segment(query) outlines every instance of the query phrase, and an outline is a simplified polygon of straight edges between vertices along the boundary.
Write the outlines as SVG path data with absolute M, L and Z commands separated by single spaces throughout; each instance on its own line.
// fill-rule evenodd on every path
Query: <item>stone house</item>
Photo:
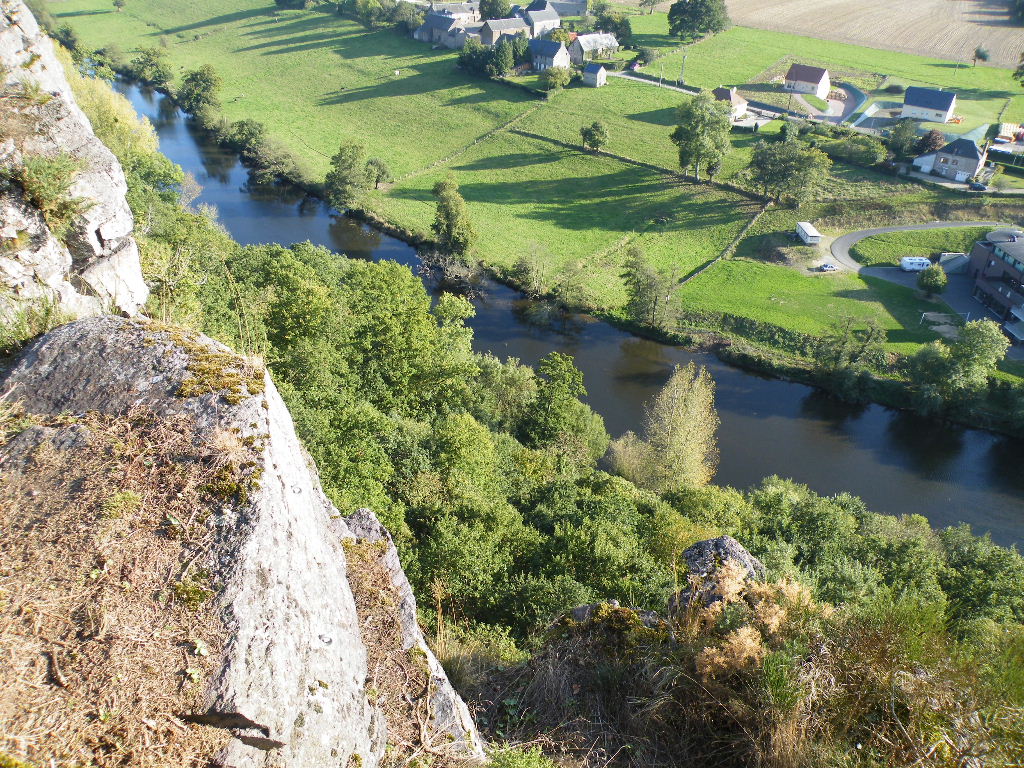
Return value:
M 614 54 L 619 48 L 619 44 L 614 35 L 603 33 L 592 33 L 580 35 L 570 43 L 568 49 L 572 63 L 581 66 L 587 61 L 597 58 L 603 58 Z
M 713 90 L 713 95 L 716 101 L 721 101 L 730 105 L 730 116 L 732 120 L 739 120 L 746 113 L 748 106 L 748 101 L 738 94 L 736 87 L 728 88 L 721 86 Z
M 978 175 L 984 165 L 988 152 L 980 148 L 971 139 L 961 138 L 949 143 L 937 151 L 919 156 L 913 160 L 912 167 L 924 173 L 928 173 L 958 182 L 966 182 Z
M 555 67 L 569 68 L 571 61 L 567 50 L 562 42 L 542 39 L 533 39 L 528 42 L 532 61 L 532 68 L 538 72 Z
M 556 11 L 552 8 L 531 11 L 527 9 L 522 17 L 530 27 L 530 33 L 532 38 L 537 38 L 541 37 L 550 31 L 560 27 L 561 22 L 560 17 Z
M 583 84 L 591 87 L 599 87 L 604 86 L 607 82 L 607 72 L 604 66 L 595 62 L 590 62 L 584 65 L 582 79 Z
M 522 18 L 508 18 L 506 19 L 492 19 L 485 22 L 480 31 L 480 40 L 486 46 L 492 46 L 497 44 L 502 36 L 515 36 L 525 32 L 529 36 L 530 28 Z

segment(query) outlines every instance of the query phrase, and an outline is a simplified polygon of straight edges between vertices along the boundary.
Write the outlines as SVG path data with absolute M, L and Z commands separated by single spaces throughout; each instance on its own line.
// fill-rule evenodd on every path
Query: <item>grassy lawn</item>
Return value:
M 974 119 L 974 114 L 985 114 L 984 122 L 993 122 L 1008 99 L 1012 100 L 1002 120 L 1015 123 L 1024 120 L 1024 95 L 1009 70 L 983 66 L 971 67 L 947 61 L 749 28 L 734 27 L 727 31 L 686 48 L 686 83 L 710 89 L 719 85 L 742 85 L 755 82 L 760 74 L 771 68 L 784 57 L 795 57 L 802 61 L 820 62 L 839 73 L 846 71 L 887 77 L 889 82 L 954 89 L 958 95 L 958 113 Z M 664 60 L 666 71 L 677 72 L 682 64 L 683 50 L 669 54 Z M 651 19 L 661 18 L 667 30 L 667 15 L 655 14 Z
M 68 0 L 50 6 L 59 20 L 70 22 L 86 44 L 97 48 L 114 42 L 126 50 L 167 42 L 167 52 L 176 72 L 210 63 L 223 79 L 221 102 L 227 119 L 255 118 L 265 123 L 271 135 L 292 151 L 311 175 L 321 178 L 340 141 L 364 143 L 369 154 L 384 158 L 398 176 L 439 161 L 539 102 L 523 91 L 458 73 L 450 51 L 437 51 L 386 30 L 370 32 L 354 22 L 326 12 L 281 10 L 261 0 L 224 0 L 212 11 L 209 4 L 198 0 L 133 0 L 118 14 L 106 0 Z
M 478 232 L 478 256 L 491 265 L 510 266 L 529 253 L 544 253 L 552 279 L 562 267 L 584 261 L 594 301 L 603 306 L 617 306 L 625 299 L 619 277 L 626 243 L 637 241 L 659 267 L 684 275 L 716 256 L 736 236 L 756 209 L 756 204 L 722 190 L 671 181 L 662 174 L 605 157 L 554 147 L 550 143 L 502 132 L 471 149 L 446 168 L 420 174 L 396 185 L 374 203 L 390 218 L 412 228 L 426 231 L 434 214 L 433 184 L 450 169 L 457 176 Z
M 905 256 L 930 256 L 945 252 L 969 252 L 975 241 L 983 237 L 989 228 L 978 228 L 972 227 L 896 232 L 872 236 L 860 241 L 851 250 L 851 255 L 858 261 L 866 265 L 898 265 L 901 258 Z
M 681 304 L 688 308 L 712 311 L 723 311 L 764 321 L 809 334 L 821 334 L 838 318 L 849 316 L 865 322 L 873 318 L 887 331 L 888 346 L 895 351 L 912 352 L 916 345 L 934 340 L 938 336 L 929 330 L 919 330 L 917 324 L 922 311 L 950 311 L 945 305 L 921 300 L 909 289 L 880 280 L 862 277 L 843 272 L 808 276 L 788 267 L 768 264 L 745 258 L 735 258 L 720 262 L 681 288 L 678 295 Z

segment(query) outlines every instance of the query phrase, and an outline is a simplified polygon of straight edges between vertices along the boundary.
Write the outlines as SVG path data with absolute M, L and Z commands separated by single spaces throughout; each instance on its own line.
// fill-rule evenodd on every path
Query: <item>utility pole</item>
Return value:
M 661 68 L 659 78 L 659 86 L 661 86 L 664 78 L 664 62 L 661 63 Z
M 687 54 L 688 53 L 684 52 L 680 74 L 678 82 L 680 86 L 685 86 L 685 71 Z

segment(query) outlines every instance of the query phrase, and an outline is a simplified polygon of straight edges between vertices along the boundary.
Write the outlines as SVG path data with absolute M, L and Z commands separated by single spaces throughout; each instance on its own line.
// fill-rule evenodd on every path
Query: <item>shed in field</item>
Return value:
M 604 66 L 594 62 L 590 62 L 584 66 L 582 80 L 584 85 L 595 87 L 600 87 L 606 85 L 607 81 L 607 72 Z
M 810 222 L 798 222 L 796 225 L 796 233 L 803 243 L 810 245 L 816 245 L 820 243 L 821 239 L 821 234 Z

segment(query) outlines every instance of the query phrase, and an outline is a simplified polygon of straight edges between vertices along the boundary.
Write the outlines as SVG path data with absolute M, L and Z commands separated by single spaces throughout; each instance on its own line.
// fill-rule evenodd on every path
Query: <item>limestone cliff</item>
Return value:
M 232 493 L 233 504 L 202 516 L 214 542 L 195 565 L 210 575 L 218 623 L 223 629 L 223 650 L 210 675 L 203 706 L 180 714 L 184 720 L 229 729 L 234 736 L 218 759 L 222 765 L 243 768 L 259 766 L 378 766 L 390 734 L 408 732 L 410 723 L 394 721 L 402 712 L 381 706 L 380 700 L 406 700 L 421 720 L 412 731 L 427 751 L 475 759 L 484 756 L 468 711 L 426 645 L 416 623 L 415 603 L 388 535 L 367 509 L 347 523 L 328 500 L 297 438 L 288 412 L 267 373 L 205 337 L 145 322 L 107 316 L 83 320 L 56 329 L 26 348 L 0 384 L 8 402 L 19 402 L 27 413 L 48 416 L 94 412 L 119 417 L 142 410 L 160 419 L 187 418 L 194 426 L 198 440 L 212 442 L 225 433 L 257 452 L 247 486 Z M 418 666 L 425 672 L 423 688 L 411 691 L 368 690 L 379 665 L 372 638 L 362 631 L 352 588 L 346 549 L 358 542 L 383 542 L 386 572 L 399 597 L 377 603 L 371 623 L 389 622 L 400 628 L 401 642 L 392 650 L 407 668 Z M 24 461 L 39 446 L 14 440 L 5 447 L 0 468 Z
M 88 120 L 75 101 L 61 65 L 54 54 L 53 43 L 42 33 L 31 13 L 20 0 L 3 0 L 0 15 L 0 173 L 21 167 L 26 158 L 67 156 L 75 160 L 81 168 L 66 194 L 81 201 L 81 211 L 62 238 L 55 237 L 37 207 L 14 184 L 0 190 L 0 280 L 4 288 L 4 304 L 9 306 L 15 299 L 55 298 L 64 310 L 78 317 L 114 310 L 134 314 L 146 300 L 149 293 L 142 276 L 132 214 L 125 199 L 127 185 L 123 171 L 113 154 L 97 139 Z

